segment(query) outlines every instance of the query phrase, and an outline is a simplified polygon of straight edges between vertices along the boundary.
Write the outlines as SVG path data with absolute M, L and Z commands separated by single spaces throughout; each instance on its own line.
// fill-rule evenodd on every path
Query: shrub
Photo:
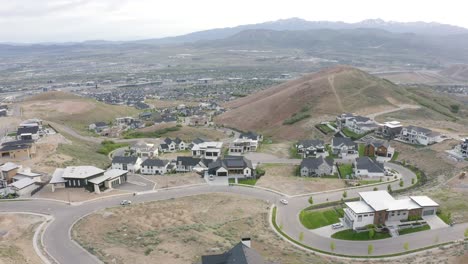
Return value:
M 311 196 L 308 200 L 309 204 L 313 204 L 313 199 Z
M 369 232 L 369 239 L 373 239 L 375 235 L 375 230 L 374 229 L 370 229 Z
M 392 188 L 390 184 L 387 186 L 387 191 L 390 193 L 392 193 Z
M 344 191 L 342 195 L 344 199 L 345 198 L 347 197 L 347 191 Z
M 401 187 L 405 186 L 404 185 L 404 184 L 403 180 L 400 180 L 399 185 Z
M 370 256 L 373 252 L 374 248 L 372 244 L 369 244 L 368 247 L 368 253 Z
M 407 251 L 409 250 L 409 244 L 407 241 L 406 244 L 405 242 L 403 246 L 406 252 Z

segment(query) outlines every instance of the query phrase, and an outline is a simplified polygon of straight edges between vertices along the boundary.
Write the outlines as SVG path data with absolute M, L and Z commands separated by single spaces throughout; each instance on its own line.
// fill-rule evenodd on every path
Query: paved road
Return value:
M 232 193 L 253 197 L 278 205 L 277 222 L 283 226 L 283 231 L 292 237 L 298 239 L 300 232 L 304 233 L 303 243 L 318 249 L 329 251 L 331 241 L 335 242 L 336 246 L 335 253 L 354 255 L 367 255 L 367 248 L 370 243 L 374 245 L 374 255 L 397 253 L 403 251 L 403 244 L 407 242 L 411 248 L 417 248 L 432 245 L 436 240 L 440 243 L 463 238 L 463 234 L 468 224 L 461 224 L 454 227 L 443 228 L 420 233 L 402 236 L 396 238 L 367 242 L 356 242 L 337 240 L 320 236 L 304 228 L 300 223 L 298 217 L 300 211 L 308 205 L 309 196 L 289 197 L 289 206 L 279 205 L 279 200 L 284 197 L 274 192 L 253 188 L 203 185 L 178 189 L 162 190 L 154 193 L 150 193 L 134 196 L 132 194 L 115 197 L 110 197 L 77 205 L 68 205 L 63 203 L 40 200 L 4 202 L 0 203 L 0 211 L 31 212 L 53 215 L 55 219 L 48 227 L 44 233 L 44 244 L 49 253 L 61 263 L 100 263 L 95 257 L 89 254 L 69 238 L 69 231 L 74 222 L 84 216 L 96 210 L 117 206 L 122 199 L 130 199 L 135 203 L 154 201 L 215 192 Z M 342 190 L 328 193 L 313 195 L 315 203 L 338 200 L 342 197 Z M 394 164 L 386 165 L 398 170 L 404 176 L 405 186 L 409 185 L 414 175 L 410 170 Z M 347 191 L 348 197 L 357 197 L 358 191 L 370 191 L 375 187 L 363 187 Z M 399 188 L 398 183 L 392 183 L 393 190 Z M 381 189 L 386 188 L 385 184 Z

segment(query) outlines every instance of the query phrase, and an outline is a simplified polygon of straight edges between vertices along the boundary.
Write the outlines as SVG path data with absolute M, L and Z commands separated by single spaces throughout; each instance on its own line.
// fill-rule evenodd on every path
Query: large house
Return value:
M 324 141 L 320 140 L 312 139 L 310 140 L 300 140 L 296 146 L 297 150 L 297 153 L 302 155 L 303 157 L 304 158 L 309 157 L 313 157 L 317 155 L 321 155 L 326 153 L 325 149 L 325 145 Z
M 141 165 L 140 173 L 143 174 L 153 175 L 158 174 L 163 174 L 167 173 L 170 162 L 168 160 L 152 159 L 149 158 L 144 161 Z
M 227 156 L 223 158 L 218 158 L 216 161 L 212 162 L 208 165 L 208 172 L 207 170 L 208 175 L 218 176 L 222 177 L 245 178 L 250 178 L 255 176 L 253 166 L 251 161 L 246 158 L 242 156 Z
M 197 158 L 184 156 L 178 156 L 176 160 L 176 171 L 179 172 L 190 172 L 194 171 L 199 172 L 206 171 L 211 160 Z
M 38 140 L 40 136 L 39 130 L 39 126 L 26 126 L 24 127 L 19 127 L 17 131 L 16 138 L 18 140 Z
M 132 156 L 114 156 L 112 160 L 112 166 L 111 164 L 112 169 L 116 169 L 128 171 L 134 173 L 135 173 L 140 170 L 140 167 L 142 162 L 141 158 Z
M 237 264 L 235 263 L 242 264 L 267 264 L 261 255 L 251 248 L 251 242 L 249 238 L 243 238 L 241 242 L 240 242 L 231 249 L 221 254 L 211 255 L 205 255 L 201 257 L 201 264 Z
M 104 130 L 109 128 L 109 125 L 105 122 L 95 122 L 97 123 L 93 123 L 88 126 L 88 129 L 97 133 L 101 133 Z
M 355 160 L 354 167 L 353 171 L 354 169 L 355 176 L 362 177 L 368 177 L 370 178 L 381 177 L 385 176 L 385 173 L 384 164 L 368 157 L 360 157 Z
M 412 196 L 400 199 L 395 199 L 386 191 L 383 190 L 379 191 L 359 192 L 360 201 L 348 202 L 345 203 L 344 216 L 343 221 L 346 226 L 354 230 L 364 228 L 368 225 L 383 225 L 388 224 L 393 225 L 403 220 L 408 220 L 410 216 L 422 217 L 436 214 L 436 211 L 439 205 L 427 196 Z
M 400 133 L 399 138 L 401 140 L 408 143 L 413 144 L 424 145 L 428 145 L 436 143 L 440 141 L 441 139 L 441 134 L 433 131 L 429 129 L 415 126 L 406 126 L 408 127 L 403 127 Z
M 70 167 L 56 169 L 49 184 L 54 192 L 56 188 L 84 188 L 91 192 L 99 193 L 106 189 L 110 189 L 127 181 L 127 170 L 111 169 L 106 171 L 92 166 L 72 166 Z
M 184 141 L 177 137 L 177 138 L 173 140 L 169 138 L 165 138 L 164 141 L 164 143 L 160 145 L 160 148 L 161 152 L 169 152 L 182 151 L 186 149 L 187 145 Z
M 336 122 L 337 126 L 340 130 L 346 128 L 357 134 L 363 134 L 374 130 L 378 128 L 378 124 L 373 120 L 367 117 L 354 115 L 349 113 L 345 113 L 336 117 Z
M 324 158 L 323 156 L 321 156 L 314 158 L 312 157 L 303 159 L 300 165 L 300 175 L 304 177 L 311 177 L 309 176 L 319 177 L 327 175 L 333 175 L 335 171 L 334 169 L 333 160 L 328 158 Z
M 379 134 L 384 137 L 389 139 L 393 139 L 398 136 L 399 136 L 403 127 L 399 121 L 390 121 L 389 122 L 385 122 L 385 123 L 380 125 L 378 129 L 376 131 L 377 134 Z
M 20 185 L 24 187 L 24 183 L 31 181 L 36 182 L 41 182 L 41 174 L 32 172 L 30 168 L 24 168 L 20 165 L 10 162 L 8 162 L 0 166 L 0 188 L 5 187 L 13 183 L 18 182 L 17 185 Z
M 240 133 L 239 138 L 242 139 L 249 139 L 259 141 L 263 141 L 263 136 L 260 134 L 254 133 L 256 132 L 248 131 L 250 132 L 246 132 Z
M 139 141 L 131 147 L 131 151 L 138 157 L 143 158 L 141 159 L 157 157 L 159 155 L 159 151 L 158 147 L 155 146 L 155 144 L 148 143 L 141 141 Z
M 393 156 L 394 150 L 390 145 L 391 144 L 387 141 L 381 140 L 368 140 L 364 145 L 364 155 L 370 157 L 378 156 L 383 157 L 387 157 L 389 158 Z
M 2 143 L 0 147 L 0 158 L 14 159 L 19 160 L 24 160 L 33 158 L 36 154 L 36 146 L 33 140 L 16 140 L 18 141 L 13 141 Z
M 223 142 L 211 141 L 205 141 L 198 143 L 198 144 L 194 142 L 192 143 L 193 145 L 191 149 L 192 153 L 192 156 L 195 157 L 205 159 L 209 159 L 214 160 L 221 156 L 221 151 L 223 144 Z
M 358 154 L 358 145 L 349 138 L 345 137 L 336 137 L 336 136 L 332 139 L 332 143 L 331 146 L 333 154 L 337 155 L 341 158 L 344 158 L 349 155 L 354 155 Z
M 245 133 L 241 133 L 238 138 L 233 141 L 229 146 L 229 154 L 242 154 L 248 152 L 255 152 L 259 146 L 259 142 L 263 140 L 263 136 L 250 131 Z

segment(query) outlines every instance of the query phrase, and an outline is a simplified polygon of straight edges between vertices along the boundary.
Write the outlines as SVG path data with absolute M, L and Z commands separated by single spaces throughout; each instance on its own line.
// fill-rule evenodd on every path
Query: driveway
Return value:
M 155 183 L 146 179 L 143 177 L 139 175 L 129 174 L 127 177 L 127 182 L 115 187 L 115 189 L 123 190 L 133 192 L 141 192 L 153 190 Z
M 431 230 L 443 228 L 449 227 L 449 225 L 448 225 L 444 222 L 436 215 L 432 215 L 428 216 L 424 216 L 422 217 L 428 224 L 431 228 Z
M 326 226 L 315 229 L 310 230 L 310 232 L 312 232 L 320 236 L 329 238 L 335 233 L 340 231 L 345 230 L 345 228 L 333 229 L 331 225 L 327 225 L 329 226 Z

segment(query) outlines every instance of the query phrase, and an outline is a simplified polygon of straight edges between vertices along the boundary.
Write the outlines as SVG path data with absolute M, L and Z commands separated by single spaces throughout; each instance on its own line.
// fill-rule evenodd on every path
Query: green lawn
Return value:
M 325 124 L 321 124 L 316 126 L 320 128 L 320 130 L 321 130 L 327 134 L 332 133 L 335 131 L 333 130 Z
M 180 130 L 180 127 L 178 126 L 172 126 L 174 127 L 169 127 L 150 132 L 131 131 L 124 133 L 123 138 L 127 139 L 138 138 L 157 138 L 162 136 L 167 133 L 176 131 Z
M 343 134 L 344 134 L 348 137 L 349 137 L 353 140 L 359 139 L 360 138 L 364 136 L 364 134 L 359 134 L 355 133 L 347 128 L 343 128 L 342 130 Z
M 308 211 L 304 210 L 300 213 L 299 217 L 302 224 L 308 229 L 314 229 L 340 222 L 339 221 L 339 218 L 343 216 L 343 209 L 340 208 L 336 210 L 332 209 L 316 211 Z
M 398 151 L 395 151 L 391 159 L 391 161 L 396 161 L 398 159 L 399 153 Z
M 128 144 L 122 143 L 116 143 L 112 141 L 106 140 L 105 140 L 101 142 L 101 147 L 96 151 L 101 154 L 107 155 L 114 150 L 115 150 L 122 147 L 128 146 Z
M 352 230 L 353 229 L 348 229 L 346 230 L 340 231 L 332 235 L 332 238 L 344 240 L 359 240 L 363 241 L 368 240 L 377 240 L 381 239 L 390 238 L 391 236 L 390 234 L 386 233 L 377 233 L 377 231 L 372 239 L 369 238 L 369 232 L 364 232 L 358 233 Z
M 403 235 L 412 233 L 417 232 L 428 230 L 430 230 L 431 229 L 429 225 L 425 225 L 420 227 L 414 228 L 410 228 L 404 229 L 400 231 L 399 230 L 399 235 Z
M 344 179 L 346 176 L 347 175 L 352 175 L 353 171 L 352 164 L 341 164 L 343 165 L 339 165 L 338 168 L 340 172 L 342 178 Z
M 238 184 L 252 185 L 252 186 L 256 184 L 257 180 L 252 178 L 253 179 L 238 179 Z M 235 179 L 229 179 L 229 183 L 235 183 Z
M 358 147 L 359 157 L 363 157 L 364 156 L 364 152 L 365 146 L 363 144 L 359 144 Z
M 359 181 L 360 186 L 361 185 L 365 185 L 378 183 L 382 182 L 379 180 L 363 180 Z
M 452 221 L 451 218 L 451 214 L 449 213 L 444 212 L 446 211 L 437 211 L 437 216 L 447 224 L 450 225 Z

